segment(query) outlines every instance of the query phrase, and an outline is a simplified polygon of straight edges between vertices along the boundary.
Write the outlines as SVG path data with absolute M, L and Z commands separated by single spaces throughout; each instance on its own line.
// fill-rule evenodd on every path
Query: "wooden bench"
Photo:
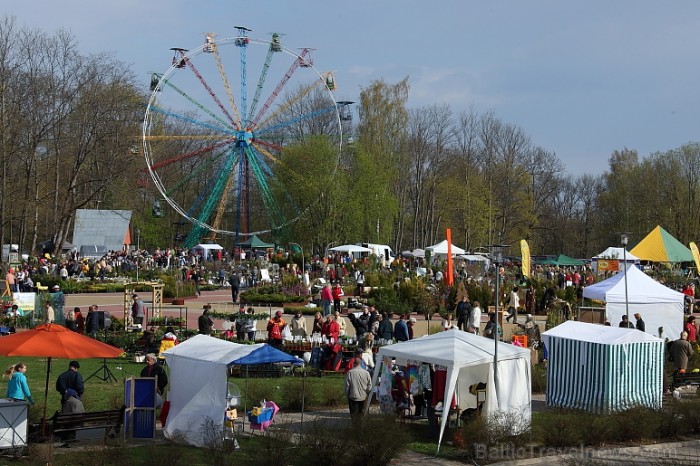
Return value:
M 676 388 L 684 386 L 695 386 L 700 388 L 700 372 L 690 373 L 692 372 L 678 373 L 677 372 L 673 374 L 672 383 L 673 388 Z
M 51 419 L 53 435 L 66 432 L 74 432 L 80 430 L 98 429 L 105 428 L 105 437 L 113 437 L 118 434 L 123 423 L 125 409 L 125 405 L 120 408 L 112 410 L 68 414 L 57 411 Z

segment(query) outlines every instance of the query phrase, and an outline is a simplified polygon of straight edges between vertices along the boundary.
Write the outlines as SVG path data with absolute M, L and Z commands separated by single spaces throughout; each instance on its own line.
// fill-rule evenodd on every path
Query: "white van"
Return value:
M 362 243 L 361 245 L 372 250 L 372 254 L 376 255 L 379 258 L 384 257 L 387 265 L 391 264 L 394 261 L 395 257 L 394 253 L 391 247 L 387 245 L 368 243 Z

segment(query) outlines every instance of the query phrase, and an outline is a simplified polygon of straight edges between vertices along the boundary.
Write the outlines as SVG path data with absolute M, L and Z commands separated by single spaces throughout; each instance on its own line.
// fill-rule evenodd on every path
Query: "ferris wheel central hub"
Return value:
M 237 132 L 236 137 L 236 142 L 237 146 L 241 147 L 246 147 L 251 145 L 255 139 L 254 140 L 254 135 L 252 131 L 247 128 Z

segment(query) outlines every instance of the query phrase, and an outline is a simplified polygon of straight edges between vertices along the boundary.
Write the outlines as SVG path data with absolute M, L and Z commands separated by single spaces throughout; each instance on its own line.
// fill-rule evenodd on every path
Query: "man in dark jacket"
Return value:
M 66 391 L 70 389 L 74 390 L 80 398 L 84 392 L 84 383 L 82 375 L 78 371 L 81 365 L 76 361 L 70 361 L 68 370 L 59 375 L 56 384 L 56 390 L 60 393 L 62 404 L 66 398 Z
M 229 278 L 229 283 L 231 287 L 231 290 L 232 300 L 234 304 L 237 302 L 240 284 L 240 279 L 236 272 L 234 271 Z
M 199 333 L 206 335 L 211 335 L 213 330 L 213 320 L 209 316 L 209 306 L 205 305 L 202 315 L 200 315 L 198 319 L 198 323 Z
M 166 373 L 162 366 L 157 361 L 156 355 L 152 353 L 146 355 L 145 360 L 147 364 L 142 370 L 140 374 L 141 377 L 157 377 L 157 393 L 162 396 L 168 383 L 168 378 Z
M 471 304 L 467 295 L 465 294 L 462 299 L 457 305 L 455 311 L 458 320 L 457 325 L 460 330 L 467 331 L 469 326 L 470 319 L 472 308 Z
M 408 326 L 405 319 L 406 317 L 405 315 L 401 315 L 399 319 L 396 323 L 394 327 L 394 337 L 398 342 L 409 341 L 409 331 Z

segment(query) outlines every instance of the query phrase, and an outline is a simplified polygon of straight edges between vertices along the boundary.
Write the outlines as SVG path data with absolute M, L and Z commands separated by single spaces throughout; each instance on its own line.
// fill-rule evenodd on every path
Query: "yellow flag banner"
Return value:
M 700 254 L 697 246 L 694 242 L 690 242 L 689 244 L 695 264 L 697 268 L 698 274 L 700 274 Z
M 524 277 L 530 278 L 531 274 L 531 258 L 529 246 L 526 240 L 524 238 L 520 243 L 521 247 L 522 267 L 522 273 Z

